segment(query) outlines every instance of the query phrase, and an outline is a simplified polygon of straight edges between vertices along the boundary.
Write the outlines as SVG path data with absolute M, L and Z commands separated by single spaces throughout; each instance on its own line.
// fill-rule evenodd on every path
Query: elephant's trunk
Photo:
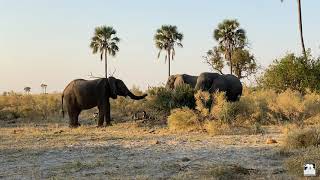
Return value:
M 146 94 L 145 94 L 141 96 L 134 95 L 134 94 L 129 91 L 128 94 L 129 97 L 134 100 L 139 100 L 144 98 L 148 95 Z

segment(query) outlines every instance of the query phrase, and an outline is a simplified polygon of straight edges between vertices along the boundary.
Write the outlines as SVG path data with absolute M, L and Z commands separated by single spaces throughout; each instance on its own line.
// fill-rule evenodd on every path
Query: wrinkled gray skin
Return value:
M 111 125 L 110 109 L 110 105 L 109 98 L 115 99 L 119 96 L 129 96 L 131 99 L 138 100 L 145 98 L 147 94 L 141 96 L 137 96 L 130 92 L 122 80 L 112 77 L 107 78 L 109 79 L 103 78 L 94 80 L 90 80 L 78 79 L 71 81 L 64 90 L 62 96 L 62 111 L 64 116 L 63 106 L 63 102 L 65 102 L 65 106 L 68 112 L 69 118 L 69 127 L 77 127 L 80 125 L 78 121 L 78 117 L 81 111 L 86 109 L 90 109 L 97 106 L 99 111 L 98 126 L 99 127 L 103 126 L 104 120 L 106 121 L 106 125 Z
M 165 87 L 169 89 L 174 89 L 178 86 L 184 84 L 188 84 L 193 88 L 195 87 L 197 80 L 198 76 L 193 76 L 186 74 L 177 74 L 175 75 L 171 75 L 168 79 Z
M 228 74 L 226 75 L 221 75 L 217 73 L 213 73 L 205 72 L 206 73 L 201 73 L 198 78 L 197 81 L 195 89 L 196 91 L 200 90 L 204 91 L 208 91 L 212 93 L 216 91 L 221 91 L 226 93 L 226 97 L 228 101 L 238 101 L 242 94 L 242 85 L 240 81 L 236 76 Z

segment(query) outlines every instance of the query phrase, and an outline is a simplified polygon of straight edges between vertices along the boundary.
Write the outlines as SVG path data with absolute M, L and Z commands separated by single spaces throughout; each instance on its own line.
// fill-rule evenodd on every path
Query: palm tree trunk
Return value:
M 307 59 L 307 57 L 305 48 L 303 35 L 302 20 L 301 5 L 301 0 L 298 0 L 298 9 L 299 21 L 299 25 L 300 37 L 302 48 L 303 54 L 305 58 L 306 61 Z
M 107 58 L 107 48 L 105 51 L 105 78 L 108 78 L 107 69 L 107 63 L 108 65 Z
M 233 70 L 232 55 L 232 51 L 230 43 L 229 43 L 227 52 L 228 54 L 228 58 L 230 65 L 230 74 L 232 75 L 233 74 Z
M 170 54 L 170 50 L 168 50 L 168 77 L 170 77 L 170 62 L 171 64 L 170 60 L 171 62 Z

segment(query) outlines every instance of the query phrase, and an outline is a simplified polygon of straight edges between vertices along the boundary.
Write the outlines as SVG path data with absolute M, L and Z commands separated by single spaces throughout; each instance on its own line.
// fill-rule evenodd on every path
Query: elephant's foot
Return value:
M 111 122 L 107 122 L 106 124 L 106 128 L 108 126 L 112 126 Z
M 69 127 L 72 128 L 76 128 L 80 126 L 80 124 L 77 124 L 73 125 L 75 124 L 70 124 Z
M 101 125 L 97 125 L 96 128 L 103 128 L 105 126 Z

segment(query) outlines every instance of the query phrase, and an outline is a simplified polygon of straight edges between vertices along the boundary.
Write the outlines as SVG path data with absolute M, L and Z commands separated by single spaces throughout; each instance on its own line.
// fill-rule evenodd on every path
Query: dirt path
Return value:
M 269 127 L 267 133 L 263 135 L 210 136 L 204 133 L 173 134 L 164 129 L 150 129 L 139 127 L 134 123 L 121 123 L 110 127 L 98 129 L 93 126 L 86 126 L 75 129 L 70 129 L 65 126 L 51 124 L 37 127 L 31 125 L 25 126 L 0 128 L 0 178 L 21 179 L 67 178 L 71 177 L 78 178 L 103 179 L 107 177 L 111 179 L 192 179 L 197 178 L 206 179 L 216 177 L 224 177 L 223 173 L 237 173 L 244 177 L 259 177 L 272 178 L 284 176 L 282 164 L 283 159 L 276 153 L 281 143 L 281 134 L 277 127 Z M 266 144 L 266 139 L 270 137 L 275 139 L 280 143 L 272 144 Z

